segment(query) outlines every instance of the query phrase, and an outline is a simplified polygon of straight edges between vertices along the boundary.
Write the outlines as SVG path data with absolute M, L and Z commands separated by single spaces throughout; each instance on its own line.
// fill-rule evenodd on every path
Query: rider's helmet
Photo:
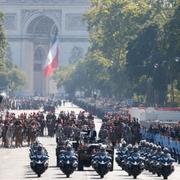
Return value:
M 102 146 L 104 145 L 100 146 L 100 152 L 105 152 L 106 150 L 104 146 Z
M 160 152 L 162 151 L 162 149 L 160 145 L 157 146 L 157 151 Z
M 122 143 L 122 147 L 126 147 L 126 141 L 123 141 Z
M 72 147 L 69 143 L 66 148 L 68 150 L 66 151 L 71 151 L 72 149 Z
M 164 147 L 163 152 L 166 154 L 170 152 L 168 148 L 166 147 Z
M 66 148 L 68 145 L 72 146 L 72 142 L 71 144 L 70 140 L 66 140 L 65 143 Z
M 132 151 L 133 149 L 132 143 L 131 145 L 130 143 L 127 147 L 128 149 L 128 151 Z
M 150 143 L 146 141 L 145 143 L 145 147 L 148 148 Z
M 153 149 L 154 144 L 152 143 L 149 144 L 151 150 L 152 149 Z
M 144 147 L 146 143 L 146 140 L 141 140 L 139 144 L 141 147 Z
M 157 145 L 155 143 L 152 148 L 155 152 L 157 149 Z
M 138 152 L 138 147 L 139 146 L 135 145 L 133 146 L 133 150 L 135 153 Z
M 37 148 L 37 151 L 41 152 L 43 148 L 40 144 Z

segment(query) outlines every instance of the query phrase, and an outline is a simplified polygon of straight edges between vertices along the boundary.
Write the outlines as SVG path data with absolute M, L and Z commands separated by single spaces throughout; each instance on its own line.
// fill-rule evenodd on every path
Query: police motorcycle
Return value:
M 126 166 L 126 172 L 127 170 L 128 174 L 133 176 L 135 180 L 140 173 L 141 175 L 141 173 L 144 169 L 144 165 L 142 157 L 141 157 L 139 152 L 138 151 L 138 146 L 135 145 L 133 148 L 133 154 L 132 152 L 131 156 L 129 156 L 127 160 L 128 160 L 127 165 L 126 163 L 127 168 Z
M 39 144 L 33 144 L 30 148 L 30 154 L 29 156 L 31 161 L 30 164 L 31 169 L 38 175 L 39 178 L 47 169 L 48 167 L 48 162 L 49 158 L 48 154 L 46 150 L 42 145 L 43 144 L 37 143 Z
M 152 172 L 152 169 L 150 167 L 150 163 L 152 163 L 152 159 L 154 152 L 152 149 L 153 145 L 153 143 L 150 143 L 146 141 L 143 142 L 145 143 L 140 144 L 140 153 L 143 159 L 145 167 L 145 169 L 151 172 Z
M 161 157 L 163 153 L 162 150 L 161 146 L 158 146 L 154 145 L 154 153 L 152 155 L 150 164 L 149 171 L 153 173 L 153 174 L 157 174 L 160 178 L 161 175 L 160 172 L 159 172 L 157 167 L 159 166 L 159 160 Z
M 147 160 L 148 158 L 148 164 L 146 166 L 150 173 L 151 172 L 153 174 L 157 173 L 156 172 L 156 168 L 157 158 L 157 154 L 156 156 L 157 152 L 157 145 L 156 145 L 152 143 L 150 144 L 151 146 L 151 152 L 150 150 Z
M 116 156 L 117 154 L 116 161 L 119 167 L 120 166 L 122 169 L 122 162 L 127 156 L 128 150 L 126 146 L 126 142 L 124 140 L 121 144 L 121 145 L 117 151 Z
M 72 147 L 69 143 L 65 148 L 65 150 L 61 151 L 61 153 L 59 155 L 59 166 L 61 170 L 66 176 L 68 178 L 69 178 L 71 174 L 75 171 L 78 166 L 78 158 L 76 153 L 74 153 L 73 149 L 72 151 Z
M 157 170 L 159 174 L 163 176 L 164 179 L 168 179 L 168 176 L 173 173 L 174 169 L 173 162 L 175 162 L 175 161 L 171 156 L 169 152 L 168 148 L 165 147 L 163 150 L 163 152 L 162 156 L 158 159 L 159 163 L 157 165 Z
M 101 178 L 104 178 L 104 174 L 105 175 L 111 170 L 112 166 L 112 160 L 111 156 L 107 153 L 105 147 L 103 146 L 100 147 L 100 152 L 97 153 L 92 157 L 91 164 L 95 171 L 99 174 Z
M 128 157 L 132 157 L 131 156 L 133 152 L 133 148 L 132 144 L 128 144 L 127 149 L 127 153 L 128 154 L 124 155 L 122 162 L 121 160 L 121 166 L 122 170 L 125 170 L 129 175 L 130 176 L 131 176 L 131 172 L 130 174 L 128 167 L 129 162 Z

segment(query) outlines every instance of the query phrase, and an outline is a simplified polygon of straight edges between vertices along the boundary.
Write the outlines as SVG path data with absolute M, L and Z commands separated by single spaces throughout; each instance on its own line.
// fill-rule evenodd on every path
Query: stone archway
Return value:
M 49 46 L 52 38 L 56 30 L 58 29 L 55 23 L 52 19 L 45 15 L 40 15 L 31 21 L 28 26 L 26 32 L 26 34 L 30 37 L 33 44 L 33 49 L 34 53 L 33 58 L 33 73 L 32 71 L 33 76 L 32 81 L 33 79 L 33 94 L 36 95 L 40 95 L 44 96 L 50 94 L 48 84 L 49 86 L 49 80 L 45 79 L 45 77 L 43 75 L 43 68 L 46 61 L 46 58 L 49 50 Z

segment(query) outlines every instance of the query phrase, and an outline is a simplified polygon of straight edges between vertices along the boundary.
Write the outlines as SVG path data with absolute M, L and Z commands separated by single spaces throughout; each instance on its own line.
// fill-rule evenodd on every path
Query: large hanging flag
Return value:
M 44 76 L 47 77 L 52 74 L 53 74 L 53 72 L 57 69 L 58 65 L 58 60 L 59 52 L 58 41 L 57 32 L 56 32 L 53 40 L 49 50 L 45 66 L 43 70 Z

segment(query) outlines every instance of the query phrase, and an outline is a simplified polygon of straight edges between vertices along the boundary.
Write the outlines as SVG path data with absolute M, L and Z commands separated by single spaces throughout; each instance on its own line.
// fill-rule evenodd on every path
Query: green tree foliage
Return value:
M 103 96 L 114 96 L 119 99 L 128 98 L 135 96 L 143 96 L 144 100 L 150 103 L 164 104 L 167 100 L 168 86 L 170 83 L 173 88 L 174 83 L 179 88 L 179 68 L 177 59 L 180 57 L 180 45 L 179 41 L 180 33 L 179 28 L 180 30 L 180 11 L 179 9 L 180 1 L 166 0 L 96 0 L 91 0 L 92 4 L 90 9 L 85 16 L 90 34 L 90 47 L 85 60 L 76 65 L 73 71 L 66 81 L 63 82 L 71 89 L 94 92 L 93 91 L 99 90 Z
M 4 61 L 5 63 L 5 58 L 4 60 L 5 55 L 6 45 L 7 45 L 5 36 L 2 25 L 3 23 L 3 15 L 0 11 L 0 70 L 1 72 L 5 70 L 4 67 L 5 69 Z
M 6 54 L 7 42 L 6 38 L 2 24 L 3 24 L 3 15 L 4 14 L 0 13 L 0 90 L 8 90 L 9 87 L 12 91 L 18 90 L 21 87 L 25 85 L 26 79 L 26 77 L 24 73 L 16 67 L 14 67 L 10 61 L 6 58 Z
M 26 83 L 26 77 L 25 73 L 21 71 L 16 67 L 15 67 L 11 69 L 8 74 L 9 82 L 9 86 L 12 91 L 15 91 L 21 89 Z
M 6 89 L 6 87 L 7 87 L 9 83 L 8 74 L 4 72 L 0 72 L 0 91 Z
M 164 37 L 166 46 L 164 48 L 165 53 L 166 57 L 166 68 L 168 73 L 169 81 L 169 82 L 171 86 L 171 100 L 173 103 L 174 99 L 174 85 L 177 80 L 176 87 L 178 89 L 180 89 L 179 87 L 180 79 L 180 19 L 180 1 L 177 1 L 177 4 L 176 4 L 174 13 L 172 17 L 168 19 L 168 20 L 164 28 L 165 30 L 165 35 Z

